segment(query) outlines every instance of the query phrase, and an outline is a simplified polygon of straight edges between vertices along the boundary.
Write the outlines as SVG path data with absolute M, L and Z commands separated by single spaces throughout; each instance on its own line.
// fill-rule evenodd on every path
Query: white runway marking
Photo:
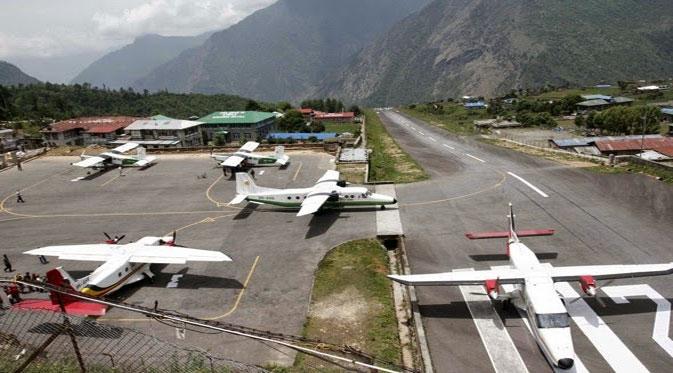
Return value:
M 259 174 L 260 176 L 264 174 L 265 170 L 261 170 L 260 172 L 259 170 Z
M 478 331 L 493 366 L 496 372 L 529 372 L 510 336 L 503 324 L 501 319 L 494 309 L 482 286 L 474 285 L 468 286 L 458 286 L 465 300 L 475 325 Z
M 532 184 L 521 177 L 511 172 L 507 172 L 508 174 L 517 179 L 536 192 L 540 195 L 545 198 L 548 198 L 549 196 L 541 190 Z
M 419 134 L 423 135 L 424 137 L 425 134 L 419 130 L 419 132 L 418 130 Z
M 555 284 L 556 289 L 565 299 L 566 307 L 570 315 L 575 323 L 591 342 L 602 356 L 615 371 L 632 372 L 647 372 L 647 369 L 640 361 L 624 344 L 621 340 L 610 328 L 593 310 L 583 299 L 576 299 L 581 296 L 566 282 L 560 282 Z
M 432 137 L 428 137 L 431 141 L 436 142 L 438 141 Z
M 652 337 L 657 344 L 669 354 L 673 358 L 673 340 L 669 336 L 671 308 L 671 303 L 650 286 L 645 284 L 638 285 L 612 286 L 602 288 L 602 290 L 616 302 L 622 303 L 629 303 L 626 297 L 640 296 L 644 295 L 651 299 L 657 306 L 653 330 Z
M 453 150 L 455 150 L 455 148 L 447 144 L 442 144 L 443 146 Z
M 465 155 L 474 159 L 482 163 L 486 163 L 486 161 L 477 157 L 474 156 L 468 153 L 465 153 Z

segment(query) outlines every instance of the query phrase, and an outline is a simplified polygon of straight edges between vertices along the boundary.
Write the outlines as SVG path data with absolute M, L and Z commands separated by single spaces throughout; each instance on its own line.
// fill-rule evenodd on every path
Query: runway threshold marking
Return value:
M 432 137 L 428 137 L 428 139 L 434 142 L 437 142 L 437 140 Z
M 465 155 L 478 161 L 482 163 L 486 163 L 486 161 L 470 154 L 469 153 L 465 153 Z
M 533 190 L 540 195 L 545 198 L 546 198 L 550 197 L 544 192 L 537 187 L 532 184 L 521 177 L 511 172 L 507 172 L 509 175 L 517 179 Z
M 243 284 L 243 286 L 239 293 L 233 306 L 229 311 L 219 316 L 207 318 L 204 319 L 208 320 L 217 320 L 228 316 L 234 312 L 237 308 L 247 288 L 251 278 L 259 262 L 260 256 L 257 256 L 254 261 L 250 270 Z
M 574 322 L 590 341 L 614 371 L 635 372 L 647 372 L 648 370 L 632 352 L 611 329 L 580 296 L 567 282 L 560 282 L 555 284 L 556 289 L 565 299 L 566 308 Z
M 447 144 L 442 144 L 443 146 L 448 148 L 452 150 L 455 150 L 455 148 Z
M 483 343 L 492 365 L 496 372 L 529 372 L 520 354 L 505 327 L 500 317 L 494 309 L 489 297 L 485 294 L 482 286 L 476 285 L 464 285 L 459 287 L 480 337 Z M 474 269 L 463 269 L 455 271 L 470 271 Z
M 291 180 L 296 181 L 298 175 L 303 165 L 303 162 L 300 162 L 298 167 L 294 175 L 293 174 L 293 179 Z
M 601 289 L 612 298 L 615 303 L 622 304 L 630 303 L 626 297 L 635 297 L 646 296 L 657 305 L 652 335 L 653 340 L 665 351 L 673 358 L 673 340 L 669 335 L 670 326 L 671 304 L 668 300 L 650 286 L 646 284 L 641 284 L 637 285 L 609 286 Z

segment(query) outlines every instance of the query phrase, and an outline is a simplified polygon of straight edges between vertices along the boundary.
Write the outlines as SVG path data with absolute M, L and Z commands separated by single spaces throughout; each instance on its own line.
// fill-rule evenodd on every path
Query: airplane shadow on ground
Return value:
M 79 180 L 85 180 L 90 181 L 88 180 L 93 180 L 108 173 L 113 168 L 104 168 L 106 169 L 101 169 L 95 172 L 91 173 L 89 173 L 81 179 Z
M 340 218 L 340 210 L 323 210 L 313 215 L 308 225 L 309 228 L 305 236 L 305 239 L 313 238 L 322 235 L 327 232 L 332 225 Z
M 243 220 L 248 218 L 260 205 L 258 204 L 253 203 L 249 203 L 233 217 L 233 220 Z
M 499 261 L 508 261 L 511 259 L 505 254 L 475 254 L 473 255 L 469 255 L 469 258 L 476 262 Z M 553 260 L 558 258 L 558 252 L 542 252 L 540 253 L 535 253 L 536 257 L 540 260 Z
M 604 303 L 605 307 L 601 306 L 598 301 L 590 297 L 582 297 L 600 317 L 609 316 L 642 314 L 655 313 L 657 307 L 653 300 L 644 297 L 632 298 L 628 298 L 629 303 L 625 304 L 618 304 L 613 302 L 611 298 L 607 297 L 600 297 L 600 301 Z M 422 317 L 427 318 L 466 319 L 471 319 L 472 317 L 467 307 L 467 303 L 463 301 L 438 304 L 418 304 L 418 308 Z M 502 319 L 519 318 L 520 316 L 514 306 L 503 308 L 501 301 L 487 302 L 489 301 L 481 301 L 477 303 L 491 303 Z M 666 299 L 669 303 L 673 302 L 673 299 Z M 593 324 L 592 319 L 588 321 Z
M 122 337 L 124 333 L 124 329 L 116 327 L 99 324 L 83 318 L 79 324 L 71 324 L 71 332 L 76 337 L 100 338 L 113 339 L 118 339 Z M 29 332 L 39 334 L 53 334 L 62 329 L 63 325 L 62 323 L 58 323 L 46 322 L 29 329 Z

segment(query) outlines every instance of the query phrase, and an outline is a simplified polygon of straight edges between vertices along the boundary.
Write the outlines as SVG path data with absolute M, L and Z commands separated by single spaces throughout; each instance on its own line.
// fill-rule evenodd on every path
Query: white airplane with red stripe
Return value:
M 484 285 L 486 292 L 491 299 L 504 301 L 503 305 L 511 304 L 526 312 L 536 340 L 548 361 L 557 369 L 563 371 L 573 370 L 575 354 L 570 331 L 570 320 L 566 307 L 554 287 L 554 282 L 578 281 L 585 294 L 595 297 L 597 293 L 596 280 L 666 275 L 673 273 L 673 263 L 633 265 L 597 265 L 554 267 L 540 263 L 536 254 L 520 241 L 520 237 L 552 235 L 554 231 L 550 229 L 519 231 L 515 230 L 514 215 L 510 203 L 510 226 L 508 232 L 472 233 L 465 234 L 471 239 L 508 238 L 507 252 L 510 262 L 509 268 L 472 271 L 463 271 L 429 274 L 407 275 L 389 275 L 392 280 L 408 285 L 423 286 L 435 286 Z M 509 291 L 505 291 L 502 285 L 508 285 Z

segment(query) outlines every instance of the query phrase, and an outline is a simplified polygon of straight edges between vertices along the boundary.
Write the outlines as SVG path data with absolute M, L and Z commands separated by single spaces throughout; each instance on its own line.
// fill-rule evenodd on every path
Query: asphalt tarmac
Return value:
M 396 186 L 412 273 L 443 272 L 458 268 L 484 269 L 508 263 L 491 254 L 505 254 L 505 240 L 468 241 L 463 234 L 469 231 L 507 230 L 508 202 L 513 203 L 519 229 L 552 228 L 556 230 L 555 236 L 523 239 L 533 251 L 551 254 L 546 262 L 556 265 L 631 264 L 673 262 L 673 187 L 643 175 L 603 174 L 542 159 L 468 139 L 457 137 L 429 124 L 393 111 L 382 111 L 380 116 L 385 126 L 399 144 L 429 172 L 431 179 L 420 183 Z M 591 299 L 572 302 L 572 333 L 580 371 L 607 372 L 615 370 L 669 372 L 673 361 L 673 341 L 669 338 L 671 286 L 671 276 L 617 280 L 598 291 L 606 307 Z M 477 322 L 488 321 L 486 311 L 495 311 L 498 316 L 493 328 L 502 325 L 503 330 L 485 330 L 499 336 L 507 343 L 501 343 L 479 330 L 465 299 L 473 294 L 450 287 L 417 287 L 420 307 L 434 365 L 437 372 L 547 371 L 551 369 L 520 316 L 513 310 L 503 310 L 498 302 L 491 303 L 483 294 L 477 296 L 488 304 L 471 303 L 472 311 L 483 310 Z M 563 292 L 581 292 L 577 283 Z M 655 303 L 646 294 L 656 297 L 664 297 Z
M 151 307 L 157 299 L 160 308 L 179 311 L 194 316 L 300 336 L 307 312 L 314 271 L 328 250 L 344 241 L 376 236 L 375 213 L 371 210 L 353 209 L 297 218 L 295 211 L 256 205 L 226 206 L 235 195 L 235 182 L 226 178 L 207 155 L 160 155 L 157 164 L 145 170 L 127 168 L 121 177 L 117 169 L 88 175 L 86 171 L 70 166 L 76 157 L 43 157 L 25 164 L 22 173 L 14 169 L 0 173 L 0 249 L 10 257 L 17 271 L 43 273 L 56 266 L 62 266 L 76 277 L 84 276 L 98 266 L 95 262 L 60 261 L 51 257 L 48 265 L 39 264 L 38 258 L 20 254 L 29 249 L 49 245 L 103 242 L 103 231 L 113 235 L 127 234 L 122 244 L 146 236 L 166 235 L 177 229 L 177 243 L 189 247 L 222 251 L 234 260 L 228 263 L 189 263 L 185 265 L 152 266 L 156 277 L 153 283 L 143 282 L 123 288 L 112 296 L 130 303 Z M 136 328 L 169 342 L 198 346 L 215 354 L 239 361 L 261 365 L 273 363 L 291 365 L 294 359 L 294 352 L 224 334 L 208 335 L 186 330 L 185 340 L 178 340 L 176 330 L 132 313 L 112 309 L 101 320 L 110 324 Z M 272 187 L 300 187 L 312 185 L 326 170 L 334 168 L 333 157 L 323 153 L 292 152 L 290 166 L 283 169 L 272 167 L 255 169 L 257 184 Z M 20 188 L 26 203 L 17 205 L 14 194 Z M 177 274 L 177 288 L 166 288 Z

